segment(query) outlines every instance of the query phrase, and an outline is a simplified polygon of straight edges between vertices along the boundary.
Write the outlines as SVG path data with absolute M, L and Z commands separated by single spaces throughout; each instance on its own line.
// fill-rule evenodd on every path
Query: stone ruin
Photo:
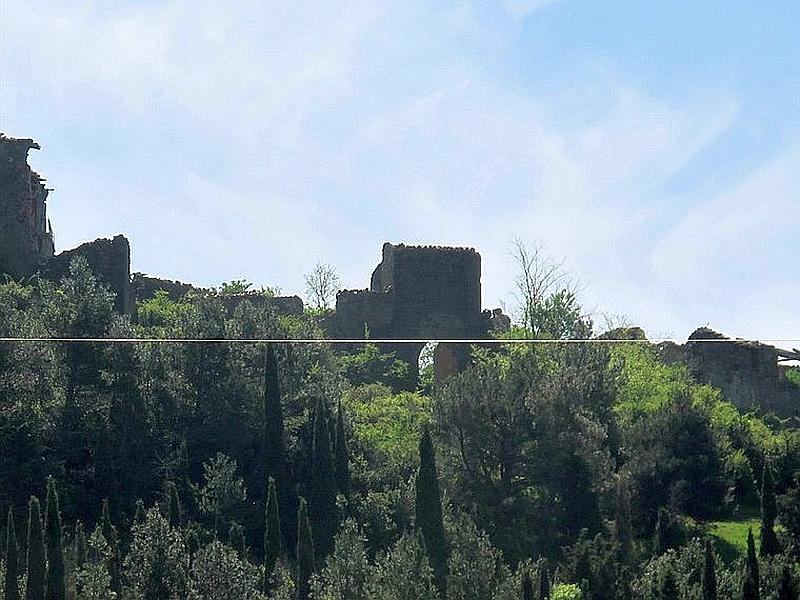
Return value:
M 772 412 L 782 417 L 800 417 L 800 388 L 786 377 L 787 364 L 800 359 L 800 352 L 783 350 L 763 343 L 748 341 L 704 342 L 695 340 L 729 340 L 726 336 L 703 326 L 690 335 L 686 344 L 663 343 L 659 348 L 661 358 L 665 363 L 684 362 L 699 382 L 709 384 L 720 389 L 725 397 L 743 411 Z
M 438 343 L 433 361 L 438 380 L 462 369 L 468 360 L 469 345 L 456 340 L 481 340 L 490 337 L 490 331 L 506 329 L 511 323 L 501 310 L 487 311 L 481 308 L 481 257 L 473 248 L 462 248 L 396 245 L 385 243 L 381 261 L 372 274 L 369 289 L 339 291 L 335 310 L 321 322 L 330 339 L 354 340 L 347 348 L 356 349 L 368 339 L 422 340 L 412 344 L 381 343 L 382 351 L 392 351 L 415 371 L 426 340 L 451 340 L 456 343 Z M 81 255 L 92 270 L 116 294 L 116 309 L 123 314 L 132 311 L 136 302 L 152 297 L 162 289 L 175 301 L 196 288 L 189 284 L 130 273 L 130 242 L 122 235 L 90 242 L 55 255 L 54 236 L 47 215 L 48 189 L 43 178 L 32 170 L 27 162 L 28 150 L 40 148 L 34 140 L 10 138 L 0 133 L 0 273 L 19 280 L 37 276 L 57 281 L 67 273 L 71 259 Z M 771 411 L 783 417 L 800 417 L 800 388 L 786 378 L 787 361 L 800 361 L 800 352 L 782 350 L 765 344 L 742 341 L 714 343 L 696 341 L 702 339 L 724 339 L 720 333 L 702 327 L 694 332 L 685 345 L 663 344 L 658 347 L 662 359 L 668 363 L 678 361 L 686 363 L 697 380 L 720 388 L 725 397 L 744 410 Z M 245 294 L 224 299 L 230 308 L 245 299 L 272 307 L 281 314 L 302 314 L 305 307 L 298 296 L 270 298 L 260 295 Z
M 481 311 L 481 257 L 473 248 L 397 245 L 385 242 L 382 251 L 382 260 L 373 272 L 368 289 L 339 291 L 335 310 L 323 323 L 327 338 L 345 340 L 487 340 L 491 329 L 509 325 L 510 321 L 499 311 Z M 433 360 L 438 380 L 463 367 L 468 357 L 469 343 L 439 343 Z M 420 341 L 416 343 L 380 343 L 382 351 L 390 351 L 416 371 L 420 354 L 427 342 Z

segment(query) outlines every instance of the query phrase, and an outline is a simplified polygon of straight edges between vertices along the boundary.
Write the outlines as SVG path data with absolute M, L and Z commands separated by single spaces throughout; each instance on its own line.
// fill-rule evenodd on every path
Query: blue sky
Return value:
M 541 245 L 577 276 L 584 305 L 602 321 L 601 313 L 623 314 L 655 336 L 683 336 L 706 324 L 733 335 L 766 339 L 800 337 L 800 211 L 800 6 L 797 2 L 512 0 L 488 2 L 194 2 L 187 0 L 70 2 L 34 0 L 2 4 L 2 84 L 0 88 L 0 130 L 42 143 L 30 160 L 55 189 L 49 204 L 59 249 L 123 231 L 132 241 L 134 270 L 207 285 L 240 278 L 303 295 L 303 275 L 318 261 L 333 264 L 347 288 L 365 287 L 384 241 L 474 246 L 483 256 L 484 306 L 512 305 L 514 265 L 509 253 L 514 238 Z

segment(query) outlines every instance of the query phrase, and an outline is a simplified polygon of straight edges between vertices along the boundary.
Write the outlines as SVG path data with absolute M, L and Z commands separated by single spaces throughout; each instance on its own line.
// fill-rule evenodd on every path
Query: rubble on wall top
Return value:
M 388 245 L 395 249 L 404 250 L 423 250 L 441 252 L 464 253 L 477 253 L 474 247 L 461 247 L 451 246 L 429 245 L 407 245 L 402 243 L 398 244 L 393 244 L 387 241 L 384 246 Z

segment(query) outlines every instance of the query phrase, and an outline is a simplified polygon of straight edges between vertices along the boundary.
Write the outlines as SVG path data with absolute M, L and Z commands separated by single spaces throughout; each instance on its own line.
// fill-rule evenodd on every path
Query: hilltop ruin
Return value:
M 321 321 L 328 339 L 353 340 L 350 348 L 356 348 L 368 340 L 452 340 L 437 346 L 434 362 L 438 380 L 462 369 L 468 360 L 469 345 L 457 340 L 481 340 L 510 325 L 510 320 L 499 309 L 483 311 L 481 299 L 481 256 L 472 248 L 435 247 L 385 243 L 367 289 L 339 291 L 335 310 Z M 136 302 L 152 297 L 161 289 L 176 301 L 195 288 L 189 284 L 150 277 L 140 273 L 130 274 L 130 244 L 124 236 L 95 240 L 56 255 L 53 232 L 46 214 L 49 191 L 43 178 L 32 170 L 27 162 L 28 152 L 40 146 L 31 139 L 16 139 L 0 134 L 0 273 L 19 281 L 36 276 L 58 281 L 67 273 L 71 259 L 82 255 L 92 270 L 116 295 L 115 307 L 121 314 L 133 311 Z M 701 327 L 683 345 L 663 344 L 658 348 L 663 361 L 686 363 L 697 380 L 720 388 L 725 397 L 744 410 L 769 411 L 785 417 L 800 417 L 800 388 L 786 378 L 784 360 L 800 360 L 800 352 L 784 350 L 754 342 L 703 343 L 696 340 L 724 338 L 718 333 Z M 281 314 L 303 314 L 304 308 L 301 298 L 248 295 L 226 298 L 229 308 L 244 299 L 271 306 Z M 382 350 L 392 351 L 415 370 L 425 341 L 410 343 L 383 343 Z

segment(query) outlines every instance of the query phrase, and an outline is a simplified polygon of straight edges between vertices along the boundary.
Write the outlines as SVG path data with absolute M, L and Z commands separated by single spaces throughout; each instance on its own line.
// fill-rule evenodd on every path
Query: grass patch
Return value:
M 760 522 L 758 517 L 734 521 L 719 521 L 710 523 L 710 529 L 715 545 L 723 560 L 728 563 L 739 557 L 746 555 L 748 530 L 752 528 L 757 552 L 759 548 Z

